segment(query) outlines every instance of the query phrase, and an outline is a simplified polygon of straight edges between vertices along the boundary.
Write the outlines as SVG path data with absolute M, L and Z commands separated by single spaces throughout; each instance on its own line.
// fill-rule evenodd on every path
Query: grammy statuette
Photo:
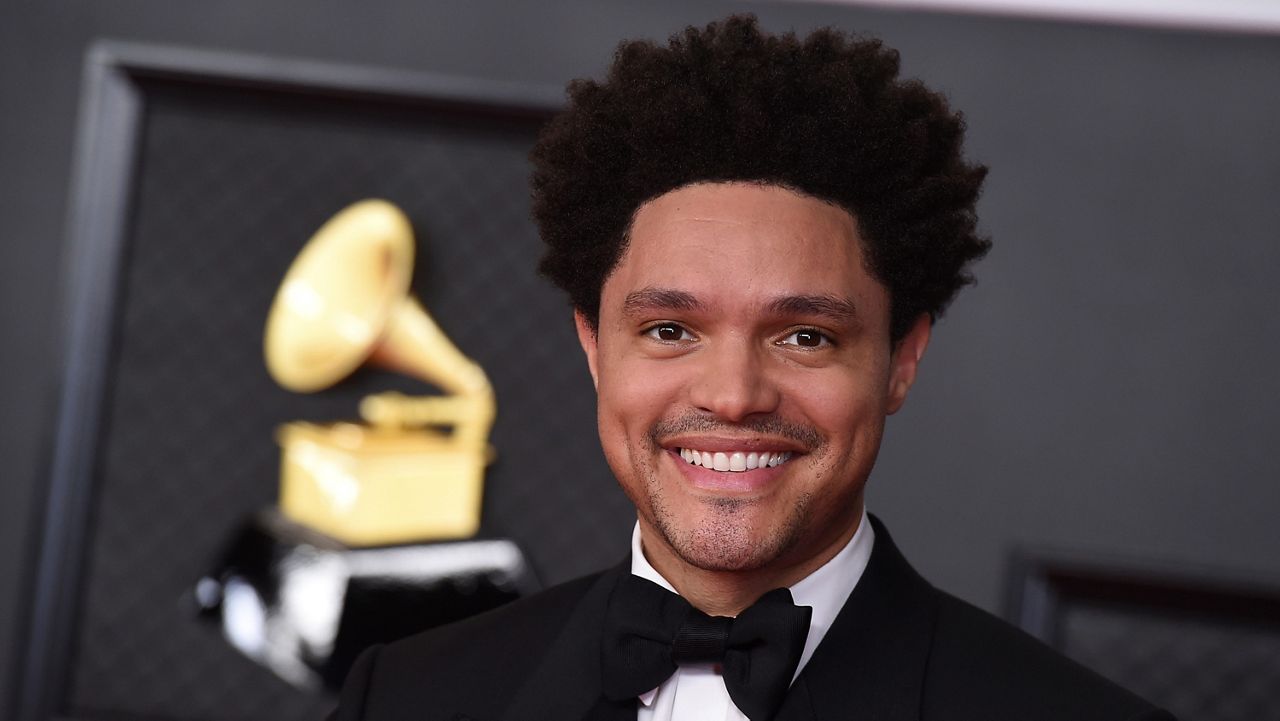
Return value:
M 279 508 L 261 509 L 235 531 L 213 569 L 196 583 L 195 597 L 204 617 L 216 621 L 229 644 L 295 685 L 337 687 L 361 649 L 492 608 L 537 589 L 522 551 L 508 538 L 473 538 L 479 529 L 484 470 L 495 456 L 488 439 L 495 417 L 494 393 L 485 372 L 451 342 L 409 291 L 415 244 L 411 221 L 395 206 L 383 200 L 363 200 L 339 212 L 313 235 L 285 274 L 267 318 L 264 345 L 266 367 L 282 388 L 301 393 L 323 392 L 366 364 L 402 373 L 437 386 L 445 395 L 408 396 L 390 391 L 366 396 L 359 405 L 361 420 L 323 424 L 300 420 L 284 423 L 276 433 L 281 449 Z
M 483 369 L 462 354 L 448 339 L 418 302 L 408 295 L 414 250 L 412 227 L 397 207 L 381 200 L 366 200 L 344 209 L 319 230 L 288 271 L 269 314 L 264 342 L 267 366 L 276 382 L 293 391 L 312 392 L 331 386 L 367 362 L 438 384 L 450 396 L 410 398 L 392 392 L 368 396 L 359 407 L 366 424 L 343 423 L 322 426 L 298 420 L 281 427 L 278 437 L 283 453 L 280 505 L 285 516 L 354 546 L 473 536 L 478 528 L 484 467 L 492 455 L 487 438 L 495 416 L 494 394 Z

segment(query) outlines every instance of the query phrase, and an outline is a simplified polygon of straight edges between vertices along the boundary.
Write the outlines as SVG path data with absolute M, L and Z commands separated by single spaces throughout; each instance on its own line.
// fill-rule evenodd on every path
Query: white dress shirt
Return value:
M 857 584 L 870 558 L 874 535 L 864 510 L 857 531 L 843 549 L 823 566 L 790 587 L 795 604 L 812 608 L 809 632 L 793 680 L 800 673 L 831 626 L 848 596 Z M 690 664 L 679 667 L 673 675 L 655 689 L 640 695 L 637 721 L 748 721 L 747 717 L 733 704 L 722 679 L 711 664 Z M 642 553 L 638 523 L 632 537 L 632 573 L 674 592 L 672 585 L 654 569 Z

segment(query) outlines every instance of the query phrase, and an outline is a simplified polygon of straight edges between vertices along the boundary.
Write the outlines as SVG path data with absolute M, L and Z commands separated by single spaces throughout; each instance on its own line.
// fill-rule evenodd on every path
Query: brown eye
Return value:
M 780 342 L 784 345 L 794 345 L 799 347 L 812 348 L 818 348 L 831 341 L 821 332 L 813 329 L 802 329 L 791 334 Z
M 646 332 L 651 336 L 662 341 L 672 342 L 686 340 L 688 335 L 687 331 L 682 327 L 676 324 L 668 323 L 652 327 Z

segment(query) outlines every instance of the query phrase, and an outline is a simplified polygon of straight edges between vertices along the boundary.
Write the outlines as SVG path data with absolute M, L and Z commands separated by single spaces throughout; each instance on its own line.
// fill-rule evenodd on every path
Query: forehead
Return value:
M 704 304 L 758 304 L 785 295 L 825 295 L 846 298 L 860 306 L 885 304 L 883 287 L 866 271 L 856 221 L 850 213 L 836 205 L 777 186 L 743 183 L 711 183 L 686 186 L 649 201 L 637 211 L 630 230 L 627 249 L 605 284 L 603 301 L 646 287 L 671 288 L 695 294 Z

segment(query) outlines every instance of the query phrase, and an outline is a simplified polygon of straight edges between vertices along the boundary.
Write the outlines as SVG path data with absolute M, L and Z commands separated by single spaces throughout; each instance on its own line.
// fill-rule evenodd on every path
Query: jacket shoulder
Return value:
M 465 708 L 496 717 L 542 657 L 542 652 L 554 641 L 584 595 L 602 574 L 598 573 L 571 581 L 462 621 L 432 629 L 371 650 L 356 663 L 344 689 L 339 714 L 333 718 L 357 718 L 367 721 L 432 720 L 432 710 L 447 708 Z M 362 708 L 356 713 L 346 707 L 356 703 Z
M 924 717 L 931 719 L 1037 719 L 1045 721 L 1172 719 L 1144 700 L 1067 657 L 1014 626 L 953 596 L 939 591 L 936 625 L 927 674 Z

